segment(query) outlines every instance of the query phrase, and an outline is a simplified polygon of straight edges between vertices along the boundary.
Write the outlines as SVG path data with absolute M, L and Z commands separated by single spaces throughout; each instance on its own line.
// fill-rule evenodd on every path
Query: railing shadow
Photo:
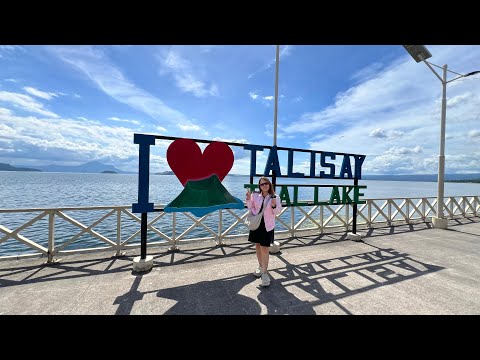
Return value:
M 362 228 L 357 231 L 365 237 L 372 237 L 388 235 L 399 234 L 416 231 L 415 232 L 432 229 L 434 228 L 431 222 L 425 222 L 418 220 L 405 224 L 388 225 L 382 226 L 377 225 L 370 228 Z M 480 217 L 476 216 L 469 217 L 449 219 L 448 227 L 456 231 L 455 228 L 457 226 L 475 223 L 480 223 Z
M 245 240 L 242 242 L 233 242 L 225 244 L 221 246 L 210 246 L 186 248 L 181 250 L 168 251 L 160 253 L 152 252 L 154 263 L 163 266 L 169 266 L 188 263 L 202 262 L 204 261 L 230 257 L 255 254 L 255 245 Z M 280 239 L 283 248 L 295 248 L 329 243 L 347 240 L 346 233 L 333 233 L 329 234 L 325 234 L 309 236 L 298 236 Z
M 44 264 L 16 267 L 12 269 L 0 269 L 0 287 L 39 283 L 40 282 L 79 278 L 80 277 L 100 275 L 119 272 L 131 271 L 133 257 L 125 257 L 121 258 L 111 258 L 75 260 L 67 260 L 48 266 Z M 21 274 L 27 275 L 22 278 Z M 117 262 L 118 264 L 114 267 Z
M 385 226 L 379 226 L 366 229 L 359 230 L 359 232 L 363 234 L 365 238 L 371 237 L 375 237 L 379 236 L 399 234 L 411 232 L 416 232 L 421 231 L 428 230 L 433 228 L 432 224 L 428 222 L 420 222 L 416 223 L 403 224 L 392 226 L 389 225 Z
M 270 287 L 260 288 L 257 280 L 250 274 L 210 281 L 203 281 L 183 286 L 169 288 L 156 291 L 158 297 L 175 301 L 174 305 L 163 314 L 177 315 L 182 314 L 226 315 L 257 314 L 285 314 L 308 315 L 316 314 L 315 306 L 330 302 L 336 305 L 343 313 L 352 314 L 338 300 L 364 292 L 421 276 L 444 269 L 443 267 L 425 263 L 414 259 L 407 253 L 401 253 L 392 248 L 382 248 L 375 247 L 373 251 L 295 265 L 281 256 L 279 257 L 286 266 L 270 271 L 272 281 Z M 125 298 L 130 299 L 136 298 L 126 293 Z M 133 303 L 127 307 L 132 308 Z
M 408 253 L 401 253 L 392 248 L 381 248 L 368 244 L 376 249 L 372 251 L 297 265 L 292 265 L 286 258 L 278 257 L 285 263 L 285 267 L 273 271 L 277 276 L 274 282 L 287 289 L 291 287 L 297 288 L 295 292 L 305 293 L 304 297 L 311 299 L 309 306 L 315 306 L 330 302 L 335 303 L 346 315 L 351 313 L 341 305 L 338 300 L 374 289 L 424 275 L 444 269 L 439 266 L 422 262 L 414 259 Z M 299 303 L 289 304 L 288 299 L 284 299 L 279 306 L 270 306 L 271 310 L 267 313 L 302 313 L 306 310 L 305 304 Z M 264 295 L 267 304 L 273 305 L 276 300 L 273 294 Z
M 95 259 L 64 259 L 60 262 L 50 266 L 40 264 L 0 268 L 0 287 L 4 287 L 58 280 L 125 272 L 131 272 L 134 254 L 122 257 L 111 257 L 98 259 L 98 252 Z M 149 254 L 154 256 L 154 266 L 169 266 L 213 260 L 245 255 L 255 255 L 254 244 L 245 242 L 233 243 L 222 246 L 209 246 L 193 248 L 185 248 L 179 251 L 149 251 Z M 336 233 L 328 233 L 317 235 L 291 237 L 281 240 L 282 245 L 281 249 L 287 249 L 303 247 L 324 245 L 336 242 L 348 241 L 345 231 Z M 419 223 L 394 226 L 378 227 L 366 230 L 358 230 L 368 237 L 372 237 L 431 229 L 431 223 Z M 458 225 L 480 222 L 480 217 L 449 220 L 449 224 L 453 229 Z M 282 257 L 282 251 L 273 256 Z

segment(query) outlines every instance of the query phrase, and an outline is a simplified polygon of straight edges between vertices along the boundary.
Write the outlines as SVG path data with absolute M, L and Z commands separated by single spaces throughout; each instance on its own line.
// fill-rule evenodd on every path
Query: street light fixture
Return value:
M 404 47 L 407 51 L 414 59 L 417 63 L 421 61 L 425 60 L 431 57 L 432 55 L 424 45 L 403 45 Z
M 461 74 L 447 69 L 447 63 L 441 67 L 425 60 L 433 56 L 424 45 L 403 45 L 407 52 L 414 58 L 417 63 L 423 61 L 437 77 L 441 81 L 443 89 L 440 135 L 440 147 L 438 171 L 437 211 L 437 217 L 432 217 L 433 226 L 437 228 L 446 229 L 448 226 L 448 220 L 444 218 L 443 207 L 444 209 L 444 182 L 445 160 L 445 134 L 446 112 L 446 84 L 456 80 L 480 73 L 480 71 L 475 71 L 465 74 Z M 455 78 L 447 81 L 447 71 L 459 75 Z M 443 69 L 443 77 L 441 77 L 434 69 L 431 65 Z

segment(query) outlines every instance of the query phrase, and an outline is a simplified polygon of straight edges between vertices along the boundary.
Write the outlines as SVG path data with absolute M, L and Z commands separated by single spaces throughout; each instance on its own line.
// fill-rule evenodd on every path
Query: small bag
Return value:
M 251 211 L 249 211 L 249 212 L 244 220 L 245 225 L 252 231 L 257 230 L 260 225 L 263 214 L 263 201 L 262 203 L 262 207 L 260 211 L 257 215 L 253 215 Z

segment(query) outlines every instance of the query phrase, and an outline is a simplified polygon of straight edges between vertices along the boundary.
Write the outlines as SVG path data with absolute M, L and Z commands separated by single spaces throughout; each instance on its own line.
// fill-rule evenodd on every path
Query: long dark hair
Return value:
M 265 177 L 261 177 L 259 180 L 258 185 L 261 194 L 262 192 L 262 188 L 261 190 L 260 184 L 262 181 L 262 180 L 266 181 L 269 185 L 269 188 L 268 193 L 271 195 L 275 194 L 274 193 L 274 189 L 272 184 L 269 179 Z

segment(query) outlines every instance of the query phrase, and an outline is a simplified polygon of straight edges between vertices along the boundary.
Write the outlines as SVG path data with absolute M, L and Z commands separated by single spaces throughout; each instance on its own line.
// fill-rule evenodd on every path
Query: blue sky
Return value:
M 95 160 L 129 171 L 138 170 L 138 147 L 133 142 L 133 132 L 181 137 L 269 145 L 273 143 L 275 45 L 173 46 L 0 46 L 0 162 L 16 165 L 76 165 Z M 367 155 L 363 168 L 363 174 L 432 174 L 437 172 L 442 84 L 424 64 L 415 62 L 400 45 L 381 46 L 281 45 L 279 78 L 278 146 Z M 446 173 L 480 172 L 480 74 L 447 84 Z M 448 64 L 450 69 L 461 74 L 480 69 L 480 46 L 427 46 L 433 56 L 428 60 L 437 65 Z M 169 142 L 158 141 L 152 152 L 151 171 L 170 170 L 164 155 Z M 232 173 L 248 174 L 249 153 L 235 149 L 235 161 Z M 308 172 L 309 165 L 307 155 L 295 157 L 294 171 Z M 268 157 L 266 152 L 259 155 L 259 170 Z M 282 154 L 280 160 L 282 172 L 286 172 L 287 162 Z

